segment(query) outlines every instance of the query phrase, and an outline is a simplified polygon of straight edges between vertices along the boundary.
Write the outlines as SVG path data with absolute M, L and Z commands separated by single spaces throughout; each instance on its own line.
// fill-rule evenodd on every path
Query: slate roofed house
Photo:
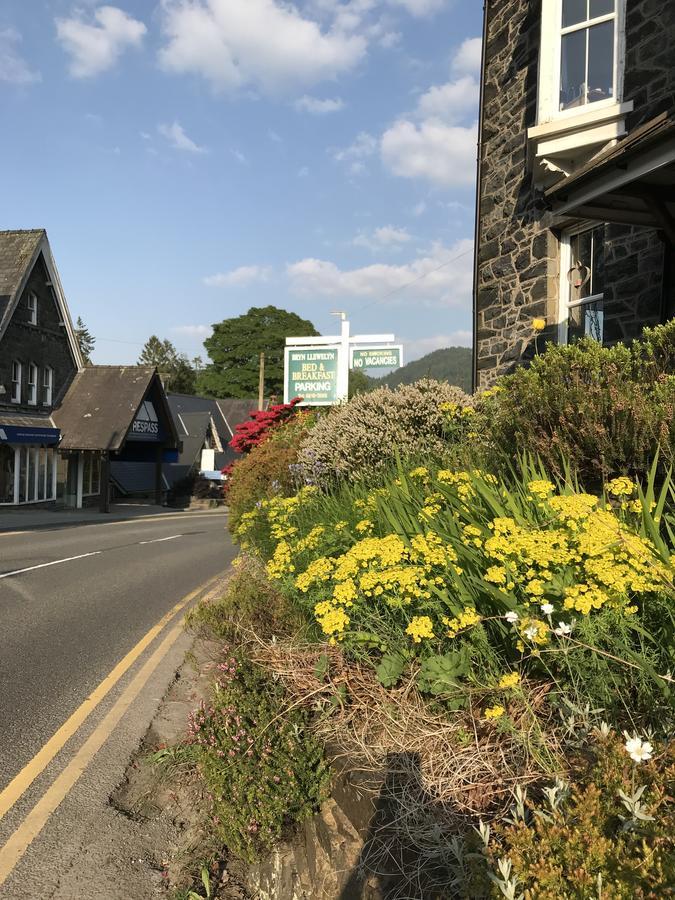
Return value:
M 236 459 L 237 455 L 229 445 L 237 424 L 246 420 L 257 407 L 257 400 L 225 399 L 206 398 L 190 395 L 168 393 L 167 398 L 178 438 L 182 445 L 176 459 L 164 463 L 162 469 L 162 490 L 171 490 L 180 482 L 203 471 L 218 471 Z M 114 460 L 111 467 L 111 474 L 117 493 L 123 496 L 143 497 L 151 494 L 155 491 L 154 470 L 150 462 L 134 462 L 123 460 Z
M 485 0 L 474 281 L 474 382 L 480 388 L 533 356 L 536 348 L 532 319 L 545 318 L 547 327 L 537 341 L 572 342 L 585 335 L 609 344 L 638 337 L 643 327 L 665 321 L 675 314 L 675 2 L 651 0 Z
M 157 370 L 145 367 L 84 366 L 60 280 L 44 229 L 28 231 L 0 231 L 0 505 L 60 503 L 75 506 L 96 502 L 107 510 L 109 498 L 108 468 L 111 459 L 142 459 L 154 462 L 156 497 L 160 494 L 161 465 L 181 447 Z
M 22 231 L 0 231 L 0 505 L 14 505 L 55 500 L 57 491 L 58 445 L 60 434 L 52 419 L 52 415 L 83 363 L 58 274 L 44 229 Z

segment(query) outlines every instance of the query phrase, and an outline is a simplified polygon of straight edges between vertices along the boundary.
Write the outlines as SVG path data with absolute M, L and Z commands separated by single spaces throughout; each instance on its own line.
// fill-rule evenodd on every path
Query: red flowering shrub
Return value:
M 237 453 L 247 453 L 264 442 L 269 435 L 270 431 L 286 421 L 295 414 L 295 407 L 302 401 L 302 397 L 296 397 L 287 404 L 278 404 L 270 407 L 266 410 L 262 410 L 251 413 L 249 421 L 238 424 L 235 428 L 235 432 L 230 445 Z

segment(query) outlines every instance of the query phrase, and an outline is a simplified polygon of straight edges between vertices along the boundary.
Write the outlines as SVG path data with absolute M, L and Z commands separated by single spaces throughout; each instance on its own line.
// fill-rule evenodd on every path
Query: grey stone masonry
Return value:
M 560 232 L 547 226 L 547 213 L 541 192 L 534 185 L 531 161 L 528 157 L 527 129 L 536 124 L 537 83 L 542 0 L 487 0 L 480 196 L 478 220 L 475 298 L 475 336 L 476 388 L 484 388 L 519 364 L 525 364 L 550 341 L 557 340 L 560 284 Z M 645 325 L 659 322 L 664 316 L 664 272 L 668 264 L 661 235 L 655 230 L 630 226 L 605 225 L 604 339 L 607 344 L 637 336 Z M 667 109 L 675 110 L 675 0 L 627 0 L 624 100 L 633 100 L 634 112 L 627 118 L 629 130 Z M 540 316 L 548 320 L 546 330 L 537 336 L 531 322 Z
M 3 337 L 0 341 L 0 384 L 5 385 L 5 393 L 0 395 L 0 415 L 4 412 L 31 414 L 47 414 L 60 402 L 77 370 L 70 348 L 68 337 L 55 301 L 53 291 L 49 284 L 49 277 L 44 261 L 40 255 L 31 273 Z M 31 362 L 38 367 L 38 405 L 29 405 L 27 401 L 27 367 Z M 22 402 L 18 404 L 11 403 L 12 364 L 15 360 L 22 364 Z M 53 371 L 53 383 L 52 406 L 45 406 L 42 400 L 42 385 L 43 371 L 48 365 Z M 30 324 L 27 298 L 32 292 L 37 296 L 37 325 Z

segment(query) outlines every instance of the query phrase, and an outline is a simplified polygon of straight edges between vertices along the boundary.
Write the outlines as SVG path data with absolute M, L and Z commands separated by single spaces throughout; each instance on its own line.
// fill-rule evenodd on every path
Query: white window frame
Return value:
M 11 403 L 20 404 L 22 396 L 22 378 L 23 370 L 22 363 L 16 360 L 13 360 L 12 366 Z
M 20 445 L 12 448 L 14 452 L 14 500 L 7 502 L 0 502 L 0 507 L 5 507 L 17 505 L 28 505 L 56 500 L 57 488 L 57 451 L 50 447 L 36 447 L 28 445 Z M 27 459 L 27 464 L 25 473 L 24 498 L 28 497 L 30 493 L 34 493 L 34 499 L 19 500 L 21 475 L 20 469 L 21 461 L 21 454 L 25 451 Z M 44 471 L 42 485 L 39 480 L 40 466 L 40 460 L 44 453 Z M 44 492 L 44 497 L 38 500 L 41 485 Z M 31 483 L 29 492 L 29 481 Z M 49 463 L 51 457 L 51 467 Z M 49 477 L 51 468 L 51 478 Z
M 38 323 L 38 298 L 36 292 L 30 292 L 27 299 L 29 315 L 29 324 L 36 326 Z
M 54 371 L 50 366 L 43 367 L 42 394 L 42 405 L 47 406 L 52 406 L 53 398 Z
M 607 110 L 622 105 L 625 58 L 625 0 L 615 0 L 615 12 L 594 18 L 579 25 L 562 28 L 562 10 L 563 0 L 542 0 L 542 7 L 538 85 L 537 118 L 538 124 L 569 119 L 582 116 L 593 121 L 595 111 L 598 119 L 605 118 Z M 562 35 L 613 19 L 615 20 L 614 37 L 614 72 L 613 97 L 560 111 Z
M 28 405 L 35 406 L 37 405 L 38 397 L 38 388 L 39 370 L 38 365 L 32 362 L 28 364 L 27 371 L 27 401 Z M 33 376 L 33 380 L 31 382 L 31 376 Z
M 570 301 L 570 284 L 567 276 L 573 263 L 571 252 L 571 241 L 572 237 L 597 227 L 603 223 L 595 221 L 586 221 L 562 232 L 560 238 L 560 254 L 558 321 L 558 344 L 567 345 L 569 313 L 571 309 L 604 300 L 604 291 L 575 301 Z
M 81 457 L 81 480 L 82 478 L 81 493 L 82 497 L 88 497 L 100 494 L 101 469 L 101 459 L 100 455 L 94 452 L 85 451 Z M 88 477 L 85 481 L 85 460 L 88 456 L 90 463 Z

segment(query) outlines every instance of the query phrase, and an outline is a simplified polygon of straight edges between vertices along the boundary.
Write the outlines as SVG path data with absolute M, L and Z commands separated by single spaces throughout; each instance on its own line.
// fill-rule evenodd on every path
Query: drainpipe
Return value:
M 478 309 L 479 249 L 480 227 L 480 208 L 482 196 L 481 184 L 482 170 L 483 144 L 482 138 L 483 134 L 484 94 L 486 66 L 486 46 L 488 31 L 488 6 L 489 0 L 484 0 L 483 7 L 483 25 L 481 59 L 481 70 L 478 133 L 477 146 L 477 169 L 474 241 L 473 301 L 473 334 L 472 389 L 474 393 L 477 388 L 478 349 L 477 344 Z

